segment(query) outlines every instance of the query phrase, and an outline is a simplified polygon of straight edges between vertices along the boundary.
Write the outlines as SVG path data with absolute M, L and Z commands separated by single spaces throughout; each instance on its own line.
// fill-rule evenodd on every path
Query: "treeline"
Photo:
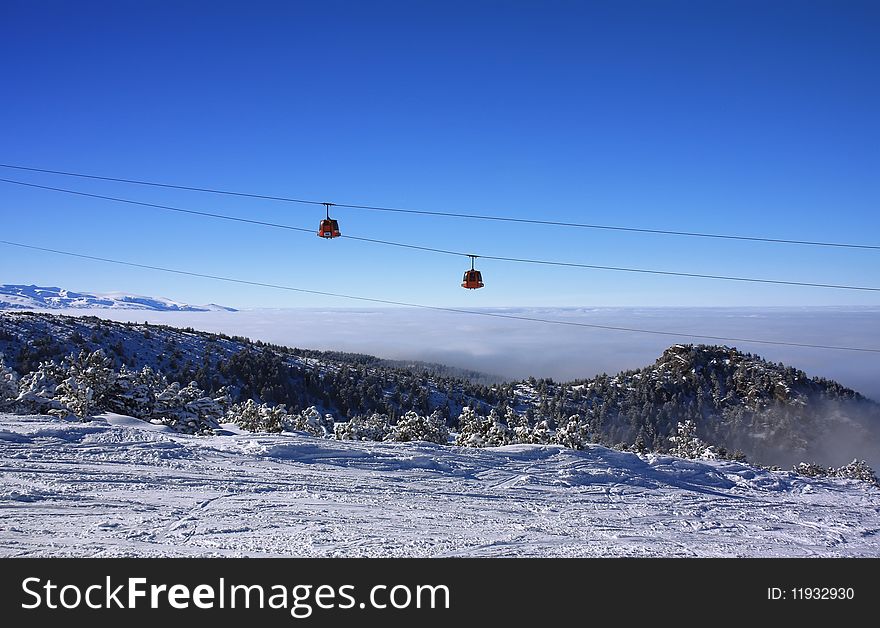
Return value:
M 206 397 L 271 406 L 284 405 L 287 413 L 298 415 L 313 407 L 323 416 L 330 414 L 339 422 L 381 416 L 392 426 L 410 412 L 422 417 L 438 415 L 452 431 L 485 434 L 489 442 L 544 442 L 546 434 L 576 435 L 588 442 L 638 451 L 670 451 L 680 423 L 691 422 L 696 436 L 729 457 L 745 456 L 760 463 L 789 465 L 801 460 L 815 460 L 822 464 L 840 464 L 840 452 L 852 448 L 825 447 L 830 440 L 843 435 L 847 443 L 858 444 L 851 455 L 869 456 L 870 443 L 880 444 L 880 406 L 836 382 L 807 376 L 802 371 L 724 346 L 673 345 L 648 367 L 566 383 L 533 378 L 518 382 L 500 382 L 454 377 L 451 371 L 416 362 L 393 367 L 375 356 L 284 347 L 240 337 L 167 327 L 40 314 L 0 314 L 0 352 L 6 351 L 10 364 L 22 378 L 46 362 L 62 363 L 68 354 L 102 349 L 114 370 L 142 371 L 146 366 L 173 382 L 192 382 Z M 462 407 L 499 427 L 469 428 L 462 420 Z M 196 394 L 188 383 L 186 395 Z
M 386 414 L 356 415 L 339 424 L 331 413 L 322 414 L 314 405 L 299 412 L 290 412 L 284 404 L 259 403 L 251 397 L 234 403 L 228 389 L 222 388 L 209 395 L 194 381 L 184 386 L 147 366 L 135 371 L 124 365 L 118 370 L 112 369 L 112 360 L 99 350 L 68 355 L 61 362 L 45 361 L 23 377 L 7 366 L 0 353 L 0 411 L 46 414 L 86 421 L 95 413 L 110 411 L 169 427 L 181 433 L 208 435 L 217 433 L 222 423 L 234 423 L 246 431 L 274 433 L 288 431 L 304 432 L 313 436 L 343 440 L 396 441 L 420 441 L 471 447 L 494 447 L 512 444 L 552 444 L 580 450 L 602 440 L 589 421 L 576 414 L 559 423 L 545 419 L 534 421 L 508 407 L 501 413 L 495 408 L 484 415 L 469 407 L 463 407 L 456 421 L 458 432 L 452 442 L 446 419 L 438 410 L 428 415 L 411 410 L 396 419 Z M 728 453 L 724 448 L 708 444 L 699 437 L 694 422 L 687 420 L 676 424 L 667 453 L 681 457 L 707 460 L 728 459 L 746 461 L 742 452 Z M 802 463 L 792 470 L 803 475 L 854 478 L 878 484 L 873 471 L 864 461 L 855 461 L 837 469 Z M 618 448 L 641 453 L 652 451 L 642 439 L 630 446 Z

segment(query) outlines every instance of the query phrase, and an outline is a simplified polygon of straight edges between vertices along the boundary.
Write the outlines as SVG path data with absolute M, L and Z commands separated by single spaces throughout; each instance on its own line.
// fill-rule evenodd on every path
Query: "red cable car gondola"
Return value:
M 465 271 L 461 285 L 463 288 L 470 289 L 476 289 L 484 287 L 481 272 L 474 269 L 474 261 L 477 256 L 473 255 L 469 255 L 472 262 L 472 266 L 470 270 Z
M 337 220 L 329 218 L 329 208 L 333 203 L 324 203 L 326 210 L 326 219 L 321 220 L 317 234 L 320 237 L 329 239 L 341 236 L 339 229 Z

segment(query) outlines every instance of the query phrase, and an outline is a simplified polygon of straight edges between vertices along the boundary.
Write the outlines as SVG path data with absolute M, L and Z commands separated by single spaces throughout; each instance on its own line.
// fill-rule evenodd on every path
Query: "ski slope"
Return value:
M 664 456 L 639 456 L 595 446 L 583 452 L 552 446 L 518 445 L 492 449 L 468 449 L 416 443 L 377 443 L 325 440 L 300 434 L 256 435 L 231 429 L 217 436 L 187 436 L 131 418 L 106 413 L 86 424 L 48 417 L 0 414 L 0 556 L 287 556 L 291 557 L 594 556 L 880 556 L 880 489 L 852 480 L 817 480 L 725 461 L 700 462 Z

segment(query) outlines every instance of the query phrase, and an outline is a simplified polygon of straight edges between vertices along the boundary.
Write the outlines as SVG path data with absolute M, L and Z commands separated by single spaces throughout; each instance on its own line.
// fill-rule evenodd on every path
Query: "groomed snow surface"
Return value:
M 492 449 L 471 449 L 416 443 L 380 443 L 325 440 L 301 434 L 255 435 L 233 429 L 216 436 L 187 436 L 131 418 L 106 413 L 86 424 L 47 417 L 0 414 L 0 556 L 285 556 L 289 557 L 492 556 L 880 556 L 880 489 L 853 480 L 815 480 L 783 472 L 770 472 L 731 462 L 699 462 L 664 456 L 639 456 L 595 446 L 584 452 L 552 446 L 518 445 Z

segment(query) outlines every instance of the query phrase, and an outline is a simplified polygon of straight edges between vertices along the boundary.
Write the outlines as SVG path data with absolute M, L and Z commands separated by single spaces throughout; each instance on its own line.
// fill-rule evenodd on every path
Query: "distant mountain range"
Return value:
M 163 297 L 149 297 L 118 292 L 99 293 L 74 292 L 62 288 L 25 285 L 3 284 L 0 288 L 0 310 L 62 309 L 97 309 L 206 312 L 207 311 L 237 311 L 233 308 L 214 304 L 200 305 L 191 305 L 174 301 Z

